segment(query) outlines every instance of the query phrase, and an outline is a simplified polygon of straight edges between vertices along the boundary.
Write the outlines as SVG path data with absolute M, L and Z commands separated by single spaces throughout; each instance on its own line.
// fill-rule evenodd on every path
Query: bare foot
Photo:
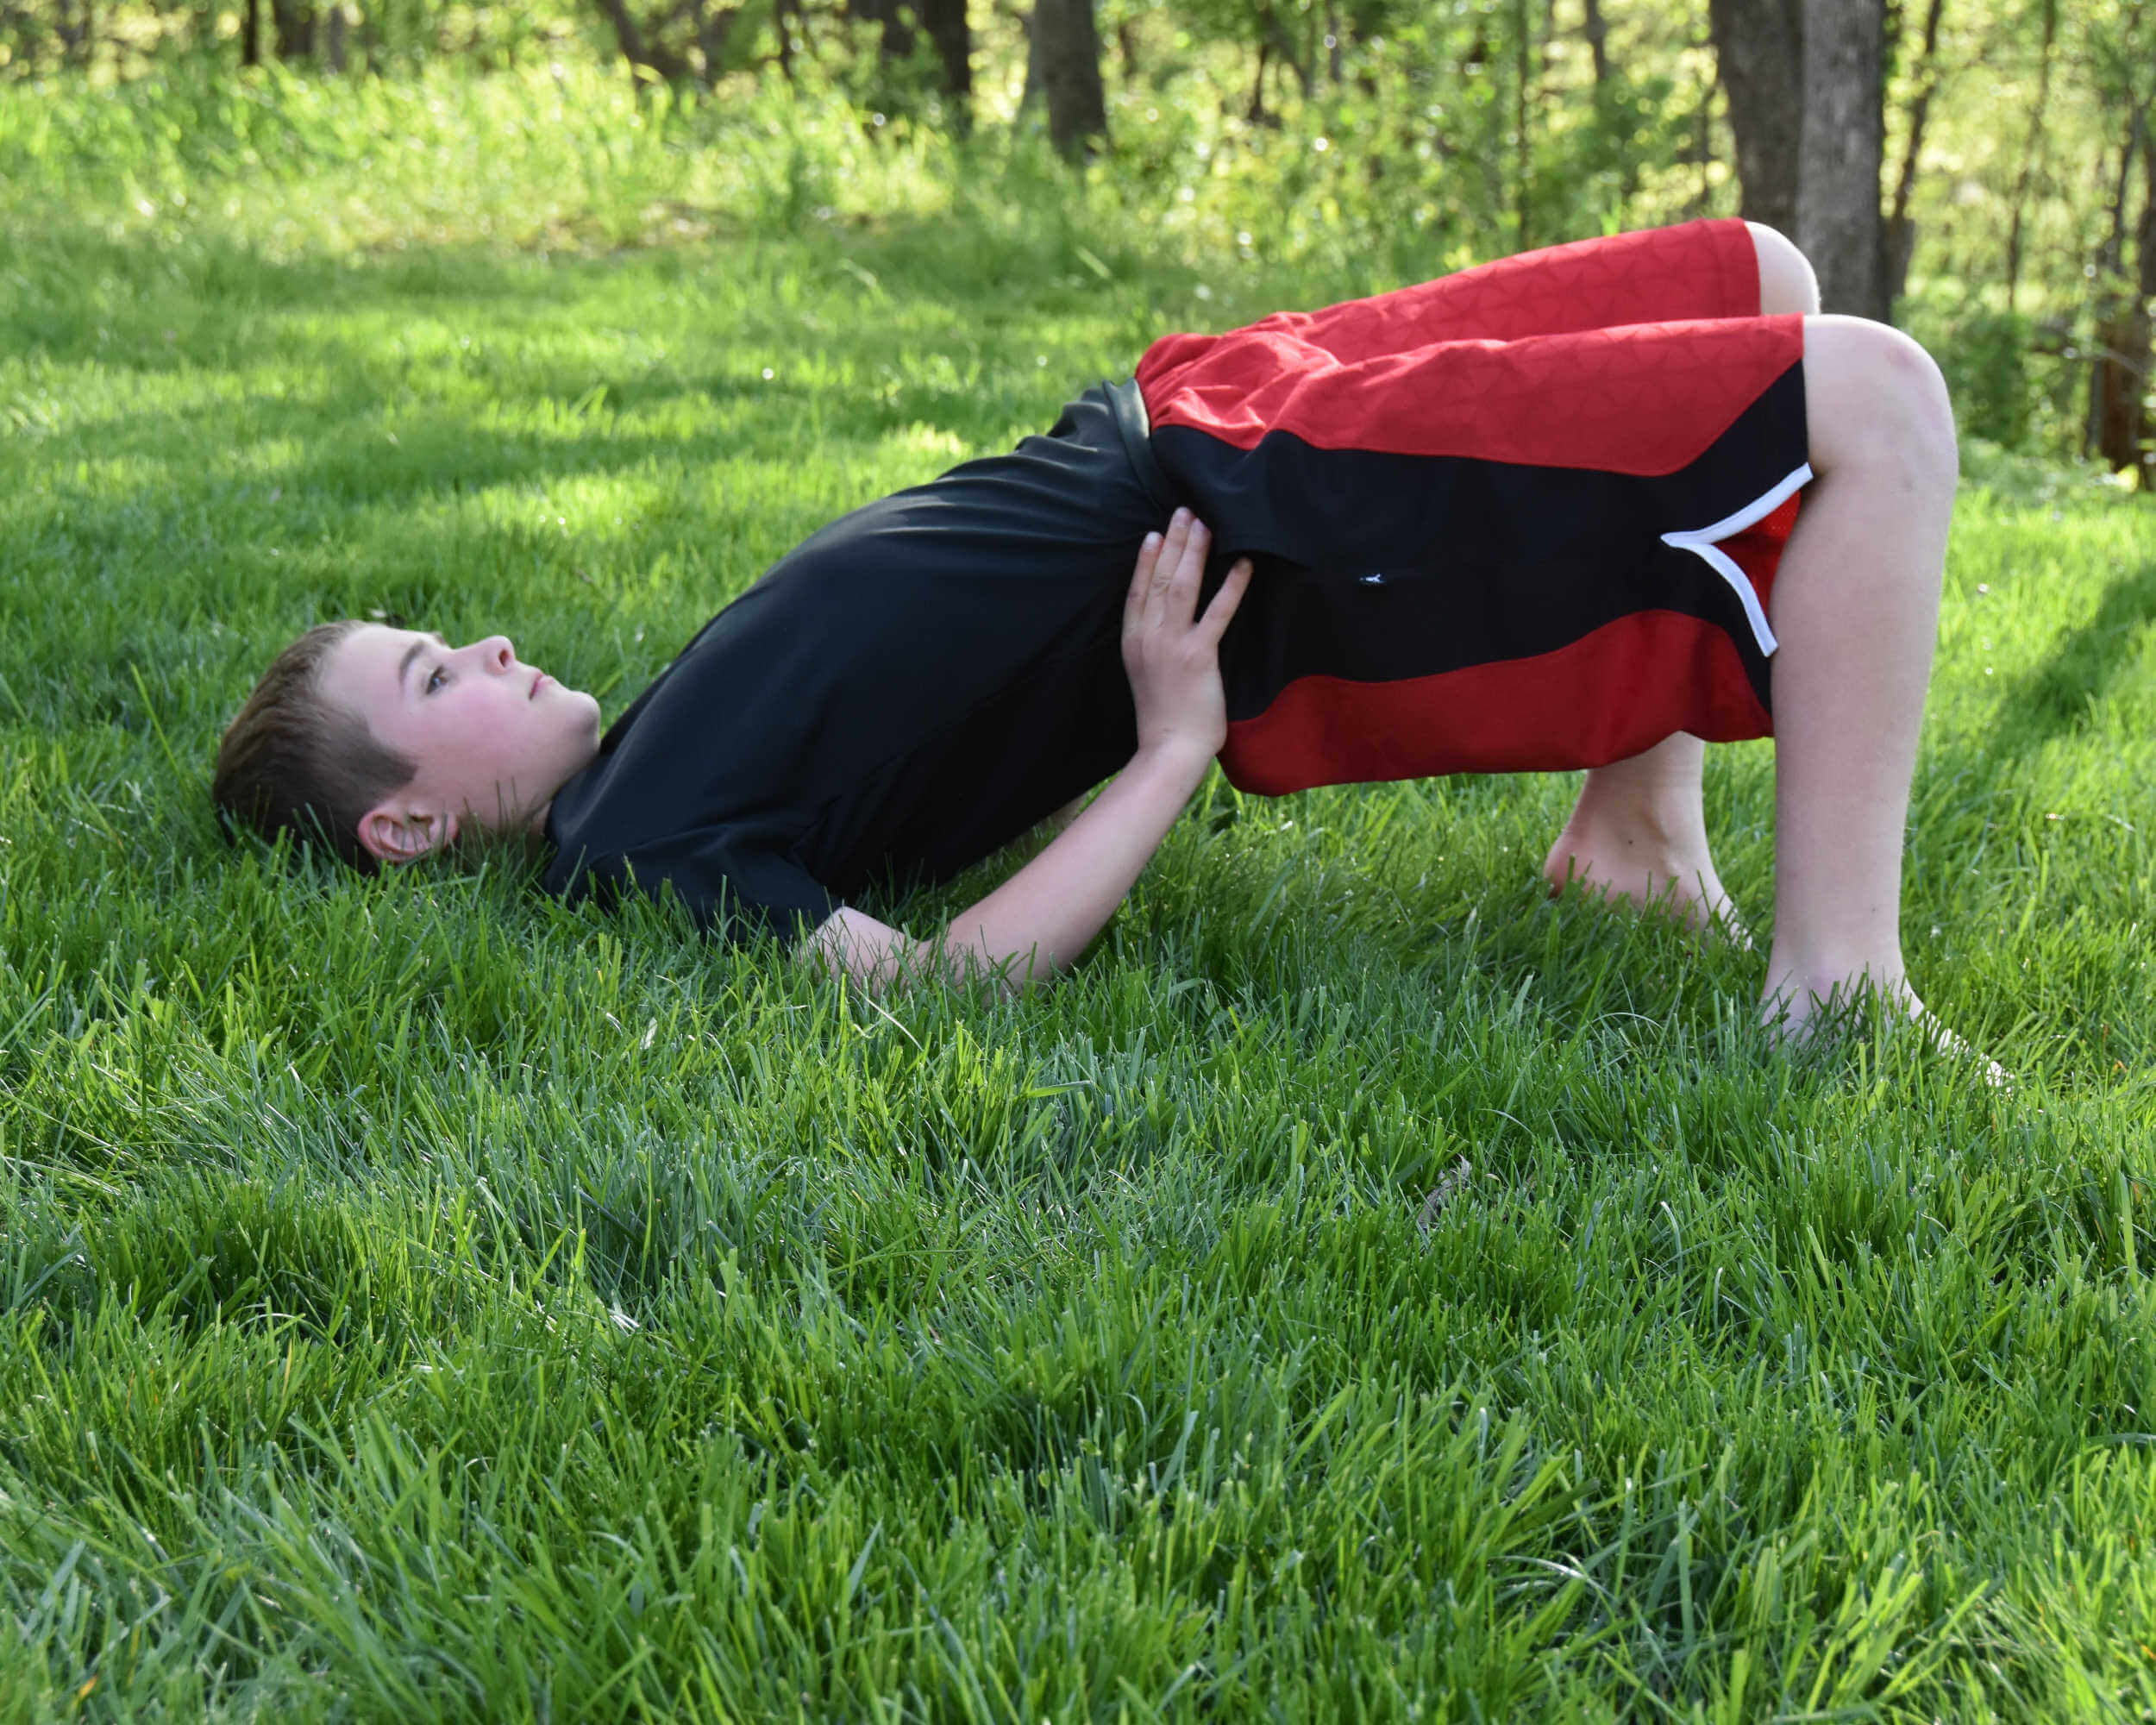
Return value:
M 1775 978 L 1771 970 L 1771 980 L 1760 1000 L 1762 1017 L 1775 1041 L 1789 1052 L 1799 1051 L 1861 1022 L 1864 1010 L 1871 1001 L 1919 1036 L 1936 1052 L 1973 1063 L 1984 1082 L 2002 1089 L 2012 1088 L 2012 1077 L 2002 1065 L 1977 1052 L 1933 1013 L 1902 975 L 1883 986 L 1862 974 L 1854 980 L 1799 979 L 1793 974 Z
M 1692 844 L 1648 822 L 1597 821 L 1576 812 L 1545 859 L 1544 872 L 1555 897 L 1570 888 L 1626 901 L 1640 909 L 1667 915 L 1696 932 L 1717 930 L 1745 949 L 1752 944 L 1717 874 L 1702 834 Z

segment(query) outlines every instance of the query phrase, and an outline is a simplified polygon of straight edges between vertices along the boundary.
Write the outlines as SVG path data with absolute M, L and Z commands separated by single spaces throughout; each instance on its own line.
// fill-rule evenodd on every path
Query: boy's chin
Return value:
M 588 733 L 592 750 L 596 752 L 601 729 L 599 704 L 596 697 L 586 692 L 565 688 L 559 690 L 559 698 L 567 710 L 580 710 L 580 720 L 572 722 L 577 724 L 581 732 Z
M 579 762 L 578 771 L 589 765 L 598 756 L 604 731 L 602 717 L 599 703 L 595 697 L 579 692 L 576 699 L 586 707 L 586 718 L 580 736 L 583 749 L 583 758 Z

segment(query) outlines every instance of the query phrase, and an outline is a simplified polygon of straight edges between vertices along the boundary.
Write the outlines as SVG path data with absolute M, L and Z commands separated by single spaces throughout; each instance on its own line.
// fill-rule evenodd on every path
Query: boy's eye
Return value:
M 423 692 L 430 694 L 444 683 L 446 680 L 443 670 L 438 667 L 431 671 L 426 681 Z

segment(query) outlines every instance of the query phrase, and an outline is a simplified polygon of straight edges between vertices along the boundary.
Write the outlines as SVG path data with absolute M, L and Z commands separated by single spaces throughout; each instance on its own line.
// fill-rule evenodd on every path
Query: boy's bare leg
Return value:
M 1780 644 L 1771 668 L 1777 744 L 1777 919 L 1763 1001 L 1790 1033 L 1801 1033 L 1829 998 L 1869 988 L 1916 1016 L 1924 1009 L 1907 982 L 1898 931 L 1902 839 L 1923 702 L 1930 670 L 1958 459 L 1951 410 L 1937 367 L 1916 344 L 1887 326 L 1842 317 L 1807 319 L 1804 368 L 1813 482 L 1778 568 L 1770 613 Z
M 1746 939 L 1714 868 L 1705 831 L 1701 789 L 1705 747 L 1702 740 L 1680 732 L 1643 754 L 1589 772 L 1575 810 L 1546 858 L 1544 872 L 1557 889 L 1572 881 L 1645 906 L 1668 908 L 1694 928 L 1715 925 Z M 1817 313 L 1820 303 L 1815 274 L 1799 248 L 1780 234 L 1758 223 L 1749 223 L 1759 277 L 1759 310 L 1764 315 Z
M 1570 817 L 1545 859 L 1544 872 L 1556 890 L 1570 885 L 1671 913 L 1694 929 L 1719 925 L 1743 938 L 1733 908 L 1714 869 L 1705 829 L 1701 789 L 1705 743 L 1680 731 L 1644 753 L 1590 772 Z

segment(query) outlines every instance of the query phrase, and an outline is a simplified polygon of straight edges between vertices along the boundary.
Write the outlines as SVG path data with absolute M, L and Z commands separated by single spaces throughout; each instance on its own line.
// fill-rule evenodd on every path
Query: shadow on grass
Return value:
M 749 284 L 782 272 L 795 278 L 784 292 L 743 304 L 747 315 L 788 316 L 805 289 L 828 286 L 852 298 L 862 315 L 852 329 L 824 332 L 865 354 L 890 358 L 890 320 L 896 310 L 934 310 L 973 339 L 1007 325 L 1018 347 L 1024 329 L 1080 315 L 1127 315 L 1132 300 L 1180 283 L 1182 272 L 1125 262 L 1115 292 L 1080 275 L 1069 235 L 1000 232 L 932 215 L 882 217 L 873 227 L 812 229 L 744 241 L 723 235 L 599 253 L 535 254 L 475 242 L 445 241 L 389 250 L 268 256 L 238 238 L 210 229 L 116 236 L 93 220 L 22 233 L 0 222 L 12 254 L 11 294 L 0 312 L 5 351 L 154 373 L 234 363 L 233 323 L 260 314 L 352 315 L 409 306 L 437 319 L 461 310 L 485 315 L 474 327 L 498 335 L 522 313 L 625 308 L 592 304 L 627 283 L 654 288 L 718 272 Z M 172 313 L 185 307 L 197 314 L 175 323 Z
M 1052 401 L 1092 379 L 1035 377 L 1035 326 L 1088 302 L 1060 284 L 1054 244 L 972 233 L 960 245 L 1010 253 L 1012 267 L 968 303 L 954 300 L 949 258 L 937 268 L 936 223 L 907 220 L 870 233 L 824 234 L 762 242 L 746 259 L 708 244 L 548 261 L 471 244 L 348 257 L 266 258 L 227 235 L 189 232 L 165 248 L 85 224 L 34 235 L 18 250 L 20 294 L 0 311 L 0 348 L 24 357 L 30 385 L 16 401 L 18 471 L 61 477 L 84 453 L 160 470 L 129 497 L 69 498 L 17 506 L 17 543 L 66 514 L 72 548 L 139 540 L 143 493 L 163 490 L 244 531 L 273 486 L 294 501 L 392 507 L 471 490 L 744 457 L 798 464 L 804 452 L 849 465 L 894 433 L 922 426 L 984 454 L 1053 417 Z M 50 411 L 37 368 L 54 363 L 162 381 L 180 400 Z M 644 336 L 638 309 L 669 283 L 714 271 L 734 278 L 707 310 L 673 311 L 646 352 L 609 348 Z M 692 403 L 705 423 L 689 430 L 637 427 Z M 924 480 L 945 463 L 929 455 L 895 482 Z M 256 467 L 250 455 L 281 443 L 296 452 Z M 787 377 L 795 354 L 813 363 L 815 380 Z M 581 332 L 595 339 L 588 358 L 561 349 Z M 743 354 L 775 356 L 776 378 Z M 467 352 L 454 338 L 466 327 L 479 340 Z M 1091 310 L 1128 313 L 1093 296 Z M 887 487 L 871 480 L 856 504 Z
M 2156 561 L 2110 583 L 2092 618 L 2063 637 L 2046 659 L 2010 683 L 2002 693 L 1997 718 L 1982 754 L 1994 760 L 2015 760 L 2031 755 L 2055 738 L 2082 730 L 2112 683 L 2134 656 L 2135 637 L 2142 627 L 2156 620 Z

